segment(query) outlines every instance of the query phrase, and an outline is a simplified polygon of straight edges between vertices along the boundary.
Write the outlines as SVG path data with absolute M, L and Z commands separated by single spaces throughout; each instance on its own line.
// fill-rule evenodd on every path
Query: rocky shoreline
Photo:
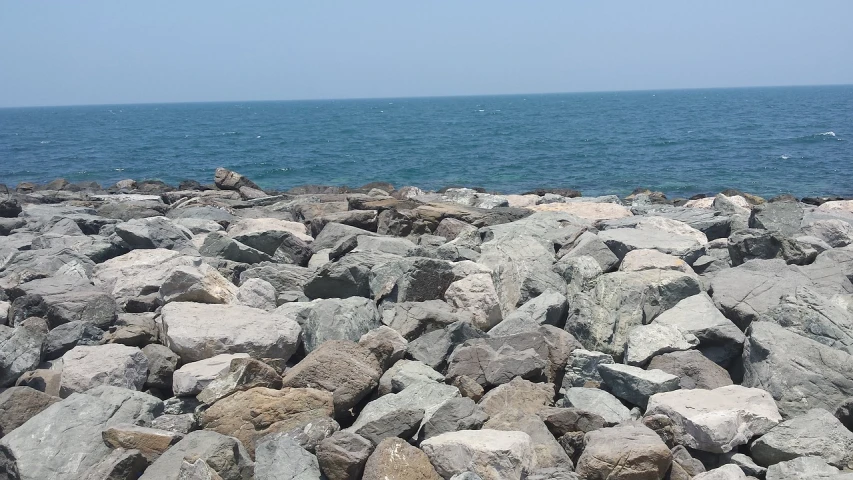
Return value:
M 783 196 L 768 200 L 732 190 L 704 198 L 670 200 L 658 192 L 587 198 L 572 190 L 543 190 L 517 195 L 498 195 L 475 189 L 449 188 L 436 192 L 376 183 L 357 188 L 309 186 L 268 193 L 237 172 L 217 168 L 213 184 L 122 181 L 112 187 L 56 181 L 0 189 L 0 479 L 227 479 L 453 479 L 458 480 L 851 479 L 853 471 L 853 200 Z

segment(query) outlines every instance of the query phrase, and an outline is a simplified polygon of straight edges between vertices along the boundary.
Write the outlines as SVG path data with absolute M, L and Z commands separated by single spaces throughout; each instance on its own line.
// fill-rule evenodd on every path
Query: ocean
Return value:
M 662 192 L 673 198 L 733 188 L 767 197 L 788 193 L 798 196 L 853 195 L 853 86 L 821 86 L 422 98 L 162 104 L 18 108 L 0 109 L 0 182 L 11 186 L 23 181 L 46 182 L 59 177 L 72 181 L 97 181 L 106 187 L 122 179 L 158 179 L 174 185 L 185 178 L 212 184 L 213 170 L 220 165 L 244 174 L 264 188 L 282 190 L 304 184 L 359 186 L 375 180 L 434 189 L 449 185 L 479 187 L 499 193 L 518 193 L 541 187 L 575 188 L 587 196 L 609 194 L 626 195 L 639 186 Z

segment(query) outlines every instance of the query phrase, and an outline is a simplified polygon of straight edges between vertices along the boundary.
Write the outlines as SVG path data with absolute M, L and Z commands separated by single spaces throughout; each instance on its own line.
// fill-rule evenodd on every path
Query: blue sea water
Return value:
M 626 194 L 638 186 L 662 191 L 673 197 L 735 188 L 765 196 L 789 193 L 796 195 L 853 195 L 853 86 L 823 86 L 428 98 L 53 107 L 0 109 L 0 183 L 14 185 L 22 181 L 44 182 L 61 177 L 71 181 L 94 180 L 108 186 L 121 179 L 158 179 L 174 184 L 186 178 L 211 183 L 214 167 L 223 166 L 246 174 L 264 188 L 284 189 L 303 184 L 358 186 L 374 180 L 433 189 L 448 185 L 482 186 L 490 191 L 514 193 L 540 187 L 579 188 L 585 195 Z

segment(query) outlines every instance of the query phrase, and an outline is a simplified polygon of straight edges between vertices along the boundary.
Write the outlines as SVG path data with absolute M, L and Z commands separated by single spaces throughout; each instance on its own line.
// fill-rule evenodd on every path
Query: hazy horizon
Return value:
M 423 4 L 404 4 L 387 0 L 355 4 L 339 1 L 293 4 L 264 1 L 249 5 L 221 1 L 153 2 L 131 5 L 95 0 L 84 3 L 5 2 L 0 26 L 0 107 L 399 98 L 731 88 L 853 85 L 853 54 L 853 30 L 846 24 L 853 15 L 853 1 L 823 0 L 806 4 L 792 0 L 740 2 L 725 0 L 711 4 L 688 4 L 673 0 L 663 0 L 650 4 L 621 0 L 591 4 L 573 4 L 551 0 L 532 6 L 513 2 L 476 0 L 462 4 L 440 1 Z

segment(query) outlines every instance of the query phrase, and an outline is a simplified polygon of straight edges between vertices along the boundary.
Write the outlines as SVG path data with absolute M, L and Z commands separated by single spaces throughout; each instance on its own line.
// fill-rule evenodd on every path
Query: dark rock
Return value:
M 320 443 L 317 447 L 317 458 L 322 473 L 330 480 L 357 480 L 361 478 L 366 463 L 374 448 L 372 443 L 363 437 L 349 432 L 342 431 L 334 434 Z
M 99 345 L 103 343 L 104 331 L 90 323 L 79 321 L 73 321 L 58 326 L 49 332 L 44 347 L 45 359 L 52 360 L 59 358 L 68 351 L 79 345 Z
M 813 262 L 818 252 L 809 246 L 783 236 L 777 232 L 757 229 L 748 229 L 735 232 L 728 239 L 728 251 L 734 267 L 754 259 L 762 259 L 766 260 L 779 258 L 783 259 L 789 264 L 805 265 Z
M 61 400 L 59 398 L 46 394 L 32 388 L 21 386 L 8 388 L 0 394 L 0 438 L 8 434 L 51 405 Z
M 731 385 L 732 381 L 727 371 L 696 350 L 690 350 L 668 353 L 654 357 L 648 365 L 648 369 L 657 369 L 679 377 L 679 384 L 682 389 L 690 389 L 694 388 L 711 390 L 722 386 Z

